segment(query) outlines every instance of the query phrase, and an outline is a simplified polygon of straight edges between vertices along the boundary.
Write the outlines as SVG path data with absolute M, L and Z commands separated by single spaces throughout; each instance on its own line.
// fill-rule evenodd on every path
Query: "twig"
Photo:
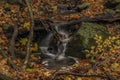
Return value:
M 12 57 L 8 57 L 7 59 L 10 66 L 14 69 L 18 71 L 19 70 L 17 66 L 16 66 L 11 58 Z
M 102 67 L 101 68 L 103 69 L 104 73 L 108 78 L 108 80 L 118 80 L 114 78 Z
M 0 74 L 0 80 L 14 80 L 14 79 L 8 76 L 1 73 Z
M 56 76 L 65 75 L 71 75 L 81 77 L 97 77 L 104 78 L 108 78 L 108 77 L 101 75 L 88 75 L 75 73 L 70 73 L 64 72 L 66 73 L 56 73 L 53 79 L 51 80 L 54 80 Z
M 15 52 L 14 54 L 15 49 L 14 51 L 15 47 L 15 40 L 17 36 L 18 32 L 18 28 L 17 21 L 14 27 L 14 31 L 10 42 L 9 51 L 12 55 L 12 58 L 15 58 Z
M 120 54 L 115 61 L 116 64 L 117 60 L 118 62 L 120 58 Z
M 110 22 L 119 21 L 120 19 L 120 15 L 119 14 L 115 14 L 117 15 L 115 16 L 110 15 L 112 16 L 102 15 L 97 16 L 94 18 L 85 17 L 77 20 L 74 20 L 67 22 L 56 24 L 58 26 L 70 26 L 74 25 L 79 24 L 82 22 Z
M 11 58 L 8 57 L 5 52 L 2 48 L 0 44 L 0 54 L 1 52 L 4 58 L 7 58 L 8 63 L 14 68 L 12 69 L 18 70 L 16 66 L 11 59 Z
M 2 48 L 0 43 L 0 53 L 4 56 L 2 57 L 7 58 L 7 56 L 4 50 Z
M 94 68 L 99 67 L 109 61 L 112 57 L 117 56 L 113 53 L 112 55 L 107 57 L 106 59 L 102 61 L 98 61 L 93 64 L 86 69 L 83 73 L 85 73 L 89 71 L 89 70 Z
M 76 20 L 66 21 L 67 22 L 63 21 L 59 22 L 60 23 L 56 22 L 58 23 L 55 22 L 54 26 L 59 26 L 57 27 L 66 26 L 70 26 L 74 25 L 79 24 L 82 22 L 104 22 L 104 21 L 109 23 L 117 21 L 120 21 L 120 16 L 111 17 L 107 17 L 104 15 L 100 15 L 98 16 L 94 17 L 96 18 L 91 18 L 87 17 Z M 45 27 L 46 28 L 43 27 L 34 27 L 35 32 L 37 30 L 42 30 L 47 28 Z M 27 30 L 24 31 L 20 30 L 19 33 L 20 34 L 24 34 L 22 33 L 26 31 Z M 45 25 L 43 24 L 43 26 L 47 26 Z M 55 21 L 53 20 L 52 20 L 53 22 Z M 105 17 L 104 18 L 104 16 L 105 16 Z M 106 23 L 105 22 L 105 24 L 106 24 Z M 22 32 L 21 33 L 21 31 L 22 31 Z
M 100 62 L 96 62 L 94 66 L 95 67 L 100 66 L 106 63 L 106 62 L 110 61 L 110 59 L 114 57 L 115 56 L 117 56 L 113 53 L 112 55 L 105 58 L 106 59 Z
M 17 14 L 17 20 L 15 22 L 14 29 L 14 31 L 10 42 L 9 51 L 11 53 L 13 60 L 15 57 L 15 40 L 18 34 L 18 25 L 19 13 L 20 7 L 18 7 Z M 11 20 L 15 21 L 12 19 L 12 16 L 11 16 Z
M 60 69 L 57 70 L 56 69 L 52 76 L 50 80 L 54 80 L 56 76 L 56 75 L 59 71 Z
M 34 24 L 33 13 L 31 5 L 29 1 L 31 0 L 25 0 L 26 3 L 29 10 L 30 19 L 30 23 L 31 23 L 29 36 L 27 44 L 27 49 L 26 54 L 27 54 L 24 62 L 23 69 L 25 69 L 28 63 L 30 55 L 30 47 L 33 36 L 33 32 Z

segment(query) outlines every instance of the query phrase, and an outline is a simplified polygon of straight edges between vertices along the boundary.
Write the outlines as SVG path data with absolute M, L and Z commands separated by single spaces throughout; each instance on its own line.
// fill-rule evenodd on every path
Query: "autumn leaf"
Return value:
M 28 40 L 27 38 L 21 38 L 20 41 L 22 45 L 26 45 L 26 44 Z
M 120 40 L 117 40 L 117 42 L 116 42 L 119 46 L 120 44 Z
M 115 69 L 116 68 L 120 65 L 117 63 L 113 63 L 111 66 L 111 68 Z
M 7 59 L 3 59 L 2 61 L 1 59 L 1 64 L 7 64 Z
M 48 71 L 43 74 L 46 76 L 50 76 L 51 75 L 49 71 Z
M 74 64 L 75 67 L 79 67 L 79 64 L 75 63 L 77 64 Z
M 26 71 L 28 72 L 32 72 L 34 70 L 30 68 L 27 68 Z
M 95 57 L 91 57 L 91 62 L 94 62 L 92 63 L 96 62 L 94 58 Z
M 37 43 L 34 43 L 33 47 L 31 47 L 31 50 L 34 51 L 38 51 L 38 47 L 39 47 Z
M 54 6 L 52 7 L 53 11 L 57 11 L 57 6 Z
M 82 80 L 82 78 L 78 77 L 77 80 Z
M 120 67 L 119 69 L 120 66 L 119 63 L 113 63 L 111 66 L 111 70 L 115 72 L 119 72 L 120 71 Z
M 23 26 L 25 28 L 28 30 L 30 30 L 30 22 L 25 22 Z
M 72 80 L 70 77 L 66 77 L 64 80 Z

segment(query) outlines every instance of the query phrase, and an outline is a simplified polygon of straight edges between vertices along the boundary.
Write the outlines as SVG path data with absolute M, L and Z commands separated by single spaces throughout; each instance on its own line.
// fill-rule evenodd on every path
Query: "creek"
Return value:
M 47 35 L 40 43 L 40 47 L 39 47 L 42 53 L 42 55 L 46 56 L 43 58 L 42 64 L 46 67 L 52 69 L 56 69 L 61 68 L 72 65 L 77 62 L 77 59 L 73 57 L 67 56 L 65 56 L 65 52 L 67 48 L 67 45 L 70 39 L 69 35 L 70 35 L 68 31 L 64 28 L 66 27 L 61 27 L 55 26 L 55 32 L 51 32 L 48 34 Z

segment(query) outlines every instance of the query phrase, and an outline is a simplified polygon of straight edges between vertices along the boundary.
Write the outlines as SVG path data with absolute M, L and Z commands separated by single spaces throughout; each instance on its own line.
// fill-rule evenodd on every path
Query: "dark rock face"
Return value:
M 120 4 L 119 4 L 115 7 L 117 12 L 120 12 Z
M 82 22 L 81 28 L 73 35 L 68 45 L 68 47 L 66 51 L 66 56 L 71 56 L 81 58 L 85 58 L 85 54 L 84 51 L 85 49 L 89 50 L 92 45 L 96 45 L 95 41 L 94 40 L 94 36 L 97 35 L 102 36 L 104 40 L 108 35 L 109 34 L 105 31 L 107 31 L 105 27 L 96 23 Z
M 111 11 L 112 9 L 112 13 L 114 11 L 116 13 L 120 12 L 120 0 L 106 0 L 105 5 L 106 8 L 109 9 L 110 13 Z

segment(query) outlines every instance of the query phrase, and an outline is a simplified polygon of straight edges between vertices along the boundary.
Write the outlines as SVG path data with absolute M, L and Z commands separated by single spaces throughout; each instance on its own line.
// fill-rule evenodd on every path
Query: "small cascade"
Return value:
M 69 34 L 67 33 L 68 32 L 63 29 L 65 28 L 61 28 L 57 26 L 55 26 L 56 32 L 57 33 L 50 33 L 41 41 L 40 48 L 42 52 L 43 56 L 44 55 L 48 57 L 44 60 L 43 59 L 43 64 L 48 67 L 48 66 L 53 68 L 54 67 L 58 66 L 60 67 L 70 65 L 75 63 L 75 60 L 73 58 L 69 57 L 65 57 L 65 52 L 67 48 L 67 45 L 69 41 Z
M 65 53 L 67 46 L 67 45 L 69 41 L 68 33 L 66 32 L 62 29 L 56 26 L 55 29 L 56 27 L 57 34 L 58 32 L 61 36 L 59 40 L 58 53 L 59 56 L 58 59 L 60 58 L 60 59 L 65 57 Z
M 47 51 L 49 44 L 50 39 L 52 35 L 51 33 L 45 37 L 41 42 L 40 47 L 43 53 L 47 53 L 49 51 Z

